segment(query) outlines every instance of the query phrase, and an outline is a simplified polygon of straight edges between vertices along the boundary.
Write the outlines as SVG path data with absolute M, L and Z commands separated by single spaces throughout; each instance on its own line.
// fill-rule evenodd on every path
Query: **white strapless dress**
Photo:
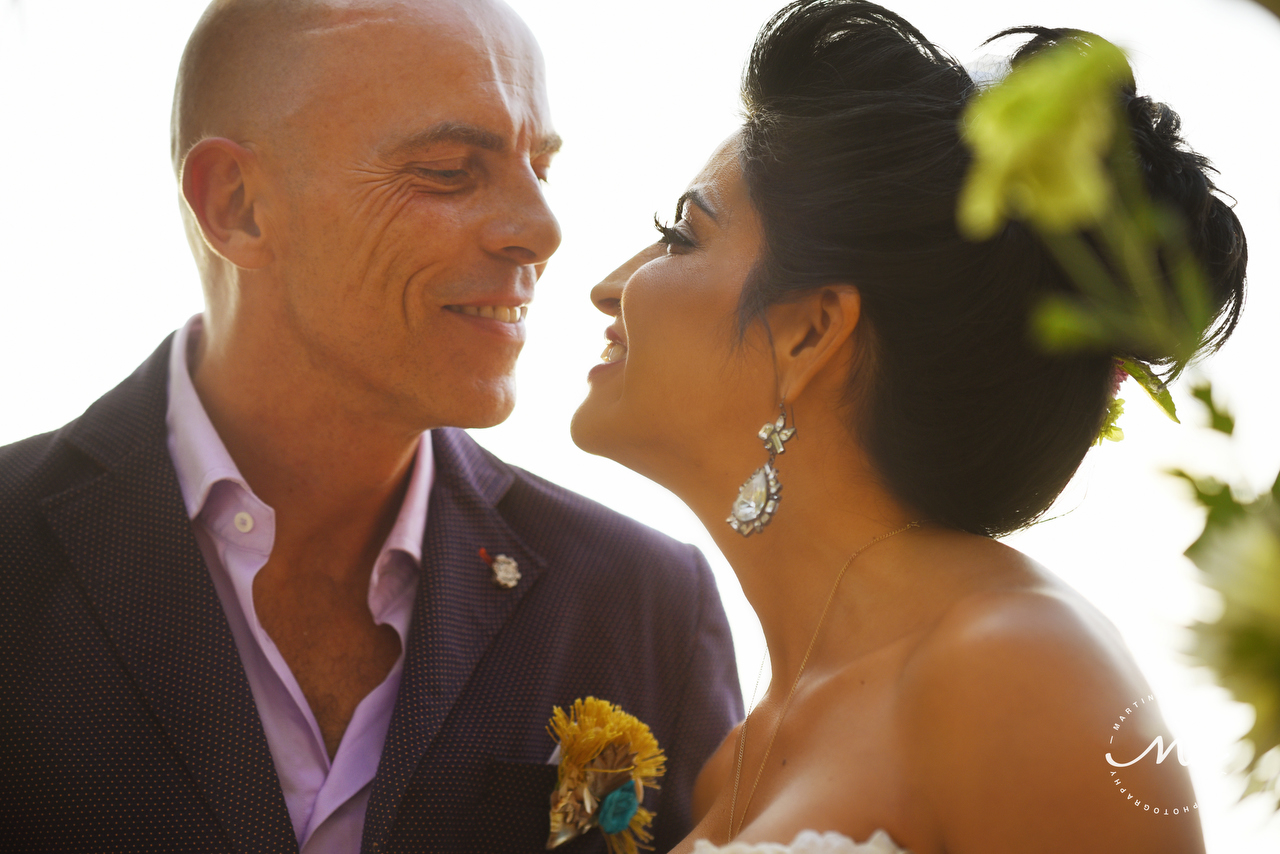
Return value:
M 799 833 L 790 845 L 775 843 L 753 843 L 733 842 L 724 846 L 716 846 L 705 840 L 695 842 L 693 854 L 910 854 L 907 850 L 899 847 L 884 830 L 876 830 L 864 843 L 858 843 L 847 837 L 836 832 L 819 833 L 811 830 L 806 830 Z

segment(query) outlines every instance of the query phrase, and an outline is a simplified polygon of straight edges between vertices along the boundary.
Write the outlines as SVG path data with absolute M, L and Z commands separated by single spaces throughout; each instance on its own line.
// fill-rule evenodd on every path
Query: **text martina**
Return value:
M 1107 763 L 1115 768 L 1124 768 L 1134 765 L 1148 755 L 1154 747 L 1156 753 L 1156 765 L 1162 764 L 1176 746 L 1178 762 L 1184 767 L 1188 764 L 1183 755 L 1182 748 L 1177 739 L 1172 739 L 1166 749 L 1161 735 L 1157 735 L 1149 745 L 1135 758 L 1126 762 L 1117 761 L 1108 750 L 1105 756 Z M 1111 770 L 1110 775 L 1113 779 L 1113 783 L 1134 805 L 1154 815 L 1176 816 L 1188 814 L 1192 810 L 1198 810 L 1198 802 L 1194 802 L 1189 806 L 1185 804 L 1180 807 L 1160 807 L 1145 803 L 1126 787 L 1116 770 Z M 1155 703 L 1154 695 L 1148 694 L 1146 698 L 1135 700 L 1119 717 L 1119 721 L 1113 725 L 1113 731 L 1119 731 L 1123 722 L 1143 706 Z M 1114 733 L 1108 743 L 1114 742 Z

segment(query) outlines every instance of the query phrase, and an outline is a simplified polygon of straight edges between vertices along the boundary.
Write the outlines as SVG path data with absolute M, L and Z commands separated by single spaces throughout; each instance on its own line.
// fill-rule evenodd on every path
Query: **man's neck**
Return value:
M 215 430 L 253 492 L 276 512 L 276 533 L 271 562 L 335 577 L 358 573 L 366 577 L 382 544 L 394 524 L 411 472 L 421 432 L 413 429 L 392 430 L 339 397 L 330 380 L 303 376 L 299 370 L 280 370 L 277 360 L 262 358 L 229 358 L 227 348 L 206 347 L 203 340 L 190 366 L 193 384 Z

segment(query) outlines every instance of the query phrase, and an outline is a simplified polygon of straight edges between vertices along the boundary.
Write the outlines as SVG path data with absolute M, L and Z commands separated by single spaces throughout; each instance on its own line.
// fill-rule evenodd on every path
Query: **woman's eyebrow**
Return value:
M 676 214 L 677 219 L 682 217 L 687 202 L 691 202 L 704 212 L 713 222 L 719 225 L 719 219 L 710 203 L 698 188 L 692 188 L 678 198 Z

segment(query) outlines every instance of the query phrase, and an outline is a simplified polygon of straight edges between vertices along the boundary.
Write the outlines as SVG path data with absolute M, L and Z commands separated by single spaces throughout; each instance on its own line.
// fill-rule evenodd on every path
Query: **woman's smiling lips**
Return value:
M 588 379 L 592 378 L 599 372 L 607 370 L 611 367 L 625 362 L 627 354 L 627 346 L 623 334 L 613 326 L 609 326 L 605 333 L 608 343 L 601 356 L 602 362 L 592 368 L 588 375 Z

